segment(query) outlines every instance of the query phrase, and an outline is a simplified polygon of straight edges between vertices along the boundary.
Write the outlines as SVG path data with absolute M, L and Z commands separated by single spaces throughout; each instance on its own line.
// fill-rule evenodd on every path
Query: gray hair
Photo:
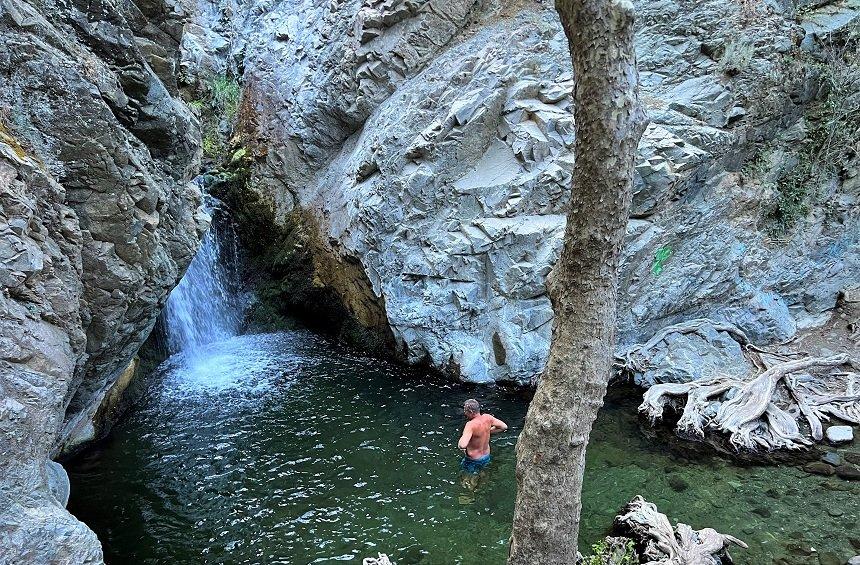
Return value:
M 474 399 L 469 399 L 464 402 L 464 411 L 471 414 L 476 414 L 480 413 L 481 408 L 479 402 Z

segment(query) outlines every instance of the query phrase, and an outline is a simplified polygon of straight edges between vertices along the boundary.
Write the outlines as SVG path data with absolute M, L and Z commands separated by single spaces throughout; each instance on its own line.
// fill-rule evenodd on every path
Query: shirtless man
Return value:
M 458 448 L 464 452 L 465 456 L 461 462 L 461 468 L 468 473 L 477 475 L 490 461 L 490 434 L 507 431 L 508 425 L 489 414 L 482 414 L 479 403 L 474 399 L 469 399 L 464 402 L 464 414 L 467 420 L 464 430 L 458 444 Z

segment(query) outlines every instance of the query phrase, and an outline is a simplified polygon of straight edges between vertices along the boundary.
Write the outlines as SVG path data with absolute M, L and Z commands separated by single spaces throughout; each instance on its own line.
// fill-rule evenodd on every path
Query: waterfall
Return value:
M 237 335 L 241 321 L 243 306 L 239 288 L 239 257 L 237 236 L 234 225 L 225 206 L 219 200 L 207 195 L 204 204 L 204 210 L 212 216 L 212 223 L 188 269 L 184 276 L 169 296 L 163 314 L 163 320 L 169 353 L 182 352 L 193 355 L 195 350 L 210 343 L 226 340 Z

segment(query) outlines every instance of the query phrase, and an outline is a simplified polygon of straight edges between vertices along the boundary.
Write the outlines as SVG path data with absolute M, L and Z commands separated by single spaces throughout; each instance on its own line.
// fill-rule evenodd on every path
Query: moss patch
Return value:
M 21 159 L 27 159 L 27 153 L 19 142 L 11 134 L 6 128 L 2 122 L 0 122 L 0 141 L 11 147 L 14 153 Z

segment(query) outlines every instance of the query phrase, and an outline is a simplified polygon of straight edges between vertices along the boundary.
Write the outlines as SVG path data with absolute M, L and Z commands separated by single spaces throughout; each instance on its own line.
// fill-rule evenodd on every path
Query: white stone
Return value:
M 853 441 L 853 429 L 849 426 L 830 426 L 826 431 L 826 436 L 828 441 L 835 444 L 846 443 Z

